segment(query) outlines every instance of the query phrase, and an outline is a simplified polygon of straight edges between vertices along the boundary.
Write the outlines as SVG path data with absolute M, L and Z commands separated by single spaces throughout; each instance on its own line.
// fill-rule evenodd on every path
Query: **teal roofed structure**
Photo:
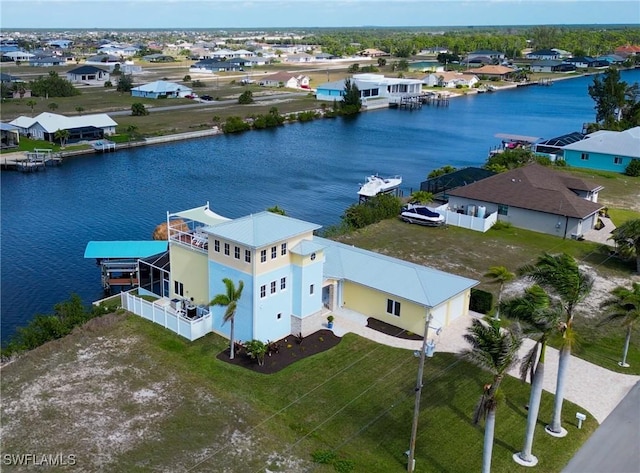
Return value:
M 90 241 L 85 248 L 84 258 L 105 259 L 133 259 L 144 258 L 167 251 L 168 243 L 166 240 L 150 241 Z

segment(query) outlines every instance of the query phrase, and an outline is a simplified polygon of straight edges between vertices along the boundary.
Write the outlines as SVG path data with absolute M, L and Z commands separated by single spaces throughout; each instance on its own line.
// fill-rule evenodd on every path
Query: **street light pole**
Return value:
M 413 473 L 415 468 L 415 447 L 417 432 L 419 413 L 422 387 L 423 385 L 423 375 L 426 353 L 428 332 L 432 317 L 431 312 L 429 312 L 426 318 L 422 348 L 420 354 L 420 360 L 416 384 L 415 391 L 416 395 L 415 399 L 414 412 L 408 460 L 407 472 Z

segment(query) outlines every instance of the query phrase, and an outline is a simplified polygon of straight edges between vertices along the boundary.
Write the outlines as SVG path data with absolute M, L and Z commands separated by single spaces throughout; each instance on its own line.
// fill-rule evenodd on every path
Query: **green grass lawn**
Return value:
M 596 243 L 566 239 L 515 228 L 492 229 L 483 234 L 454 226 L 434 228 L 406 224 L 396 219 L 390 219 L 349 234 L 338 237 L 339 241 L 475 279 L 481 282 L 477 288 L 492 292 L 497 298 L 497 286 L 487 282 L 483 275 L 490 266 L 505 266 L 513 271 L 525 264 L 534 262 L 538 255 L 546 251 L 553 253 L 566 252 L 593 268 L 600 276 L 630 281 L 631 275 L 635 269 L 635 262 L 622 261 L 611 256 L 609 248 Z M 615 323 L 605 326 L 597 326 L 600 315 L 591 313 L 583 314 L 577 313 L 575 322 L 580 344 L 574 350 L 574 355 L 612 370 L 629 374 L 640 374 L 640 342 L 635 331 L 629 351 L 630 368 L 621 368 L 617 364 L 621 357 L 625 334 L 624 328 Z
M 265 437 L 277 436 L 290 453 L 308 459 L 313 452 L 327 449 L 354 463 L 357 471 L 401 472 L 405 469 L 405 452 L 408 448 L 418 361 L 411 352 L 382 346 L 350 334 L 334 349 L 298 363 L 274 375 L 259 375 L 216 360 L 215 355 L 227 346 L 226 340 L 213 335 L 192 344 L 142 319 L 132 318 L 127 322 L 133 330 L 144 334 L 144 350 L 153 353 L 166 364 L 200 379 L 217 395 L 236 402 L 250 404 L 256 411 L 256 416 L 247 427 Z M 416 449 L 418 471 L 460 472 L 477 470 L 481 463 L 483 428 L 471 424 L 471 415 L 484 383 L 491 377 L 450 354 L 438 354 L 426 362 L 425 383 Z M 528 401 L 528 386 L 514 379 L 507 379 L 503 385 L 507 398 L 498 415 L 492 472 L 526 471 L 512 462 L 511 455 L 521 447 L 526 415 L 524 406 Z M 579 431 L 575 426 L 575 406 L 566 403 L 564 423 L 572 435 L 559 441 L 542 433 L 542 421 L 536 445 L 542 471 L 559 471 L 596 426 L 593 419 Z M 203 462 L 203 472 L 225 461 L 223 451 Z M 541 409 L 541 419 L 549 418 L 552 410 L 552 396 L 546 394 Z M 324 466 L 317 471 L 334 471 Z M 151 454 L 142 449 L 142 457 Z
M 68 449 L 73 446 L 85 471 L 92 471 L 99 455 L 92 456 L 95 447 L 79 450 L 93 434 L 78 434 L 74 418 L 91 418 L 95 406 L 81 400 L 100 395 L 100 410 L 113 417 L 126 416 L 126 428 L 138 427 L 147 433 L 126 444 L 116 456 L 107 448 L 100 452 L 103 458 L 110 458 L 107 471 L 175 471 L 187 468 L 191 471 L 295 471 L 334 472 L 334 466 L 312 463 L 312 454 L 329 450 L 353 469 L 343 471 L 392 473 L 405 471 L 413 414 L 418 359 L 409 351 L 386 347 L 350 334 L 334 349 L 300 361 L 275 374 L 263 375 L 219 361 L 215 356 L 227 347 L 227 341 L 212 334 L 193 343 L 136 316 L 129 316 L 104 327 L 98 319 L 50 347 L 43 346 L 3 370 L 3 410 L 28 395 L 24 387 L 46 385 L 61 367 L 68 366 L 75 387 L 73 395 L 63 389 L 41 392 L 42 402 L 12 416 L 22 416 L 25 427 L 35 416 L 46 416 L 47 422 L 28 429 L 12 429 L 2 437 L 4 452 Z M 491 377 L 453 355 L 438 353 L 426 363 L 416 451 L 417 472 L 459 473 L 480 470 L 484 427 L 472 425 L 471 416 L 483 386 Z M 506 399 L 498 410 L 492 472 L 528 472 L 510 459 L 522 446 L 530 387 L 511 377 L 502 383 Z M 558 440 L 543 433 L 544 422 L 551 417 L 552 395 L 544 393 L 534 451 L 540 461 L 537 471 L 558 472 L 598 425 L 590 414 L 580 431 L 574 422 L 577 406 L 565 401 L 563 423 L 570 435 Z M 136 403 L 134 395 L 162 384 L 161 398 L 149 397 L 146 403 Z M 112 350 L 98 357 L 91 348 L 100 341 L 108 340 Z M 79 363 L 93 374 L 83 381 L 73 363 Z M 130 395 L 112 396 L 112 382 Z M 66 397 L 74 410 L 69 419 L 62 406 Z M 136 337 L 122 349 L 118 342 Z M 114 432 L 113 450 L 122 431 Z M 63 431 L 65 436 L 48 434 Z

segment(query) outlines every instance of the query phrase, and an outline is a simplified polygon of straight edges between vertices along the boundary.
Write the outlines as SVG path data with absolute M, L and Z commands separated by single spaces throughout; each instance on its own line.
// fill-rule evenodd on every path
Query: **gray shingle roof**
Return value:
M 449 195 L 461 197 L 524 209 L 537 211 L 576 218 L 585 218 L 601 209 L 603 205 L 583 199 L 570 190 L 596 190 L 601 186 L 589 185 L 583 180 L 567 176 L 560 172 L 537 164 L 531 164 L 507 172 L 498 174 L 474 183 L 449 191 Z

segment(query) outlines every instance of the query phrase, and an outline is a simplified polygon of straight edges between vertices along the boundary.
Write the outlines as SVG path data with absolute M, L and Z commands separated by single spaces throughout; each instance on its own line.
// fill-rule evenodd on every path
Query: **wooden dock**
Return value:
M 48 166 L 53 166 L 62 164 L 63 159 L 60 153 L 53 153 L 53 151 L 49 149 L 35 149 L 32 151 L 21 153 L 12 153 L 2 158 L 2 169 L 13 169 L 24 172 L 31 172 L 43 170 Z

